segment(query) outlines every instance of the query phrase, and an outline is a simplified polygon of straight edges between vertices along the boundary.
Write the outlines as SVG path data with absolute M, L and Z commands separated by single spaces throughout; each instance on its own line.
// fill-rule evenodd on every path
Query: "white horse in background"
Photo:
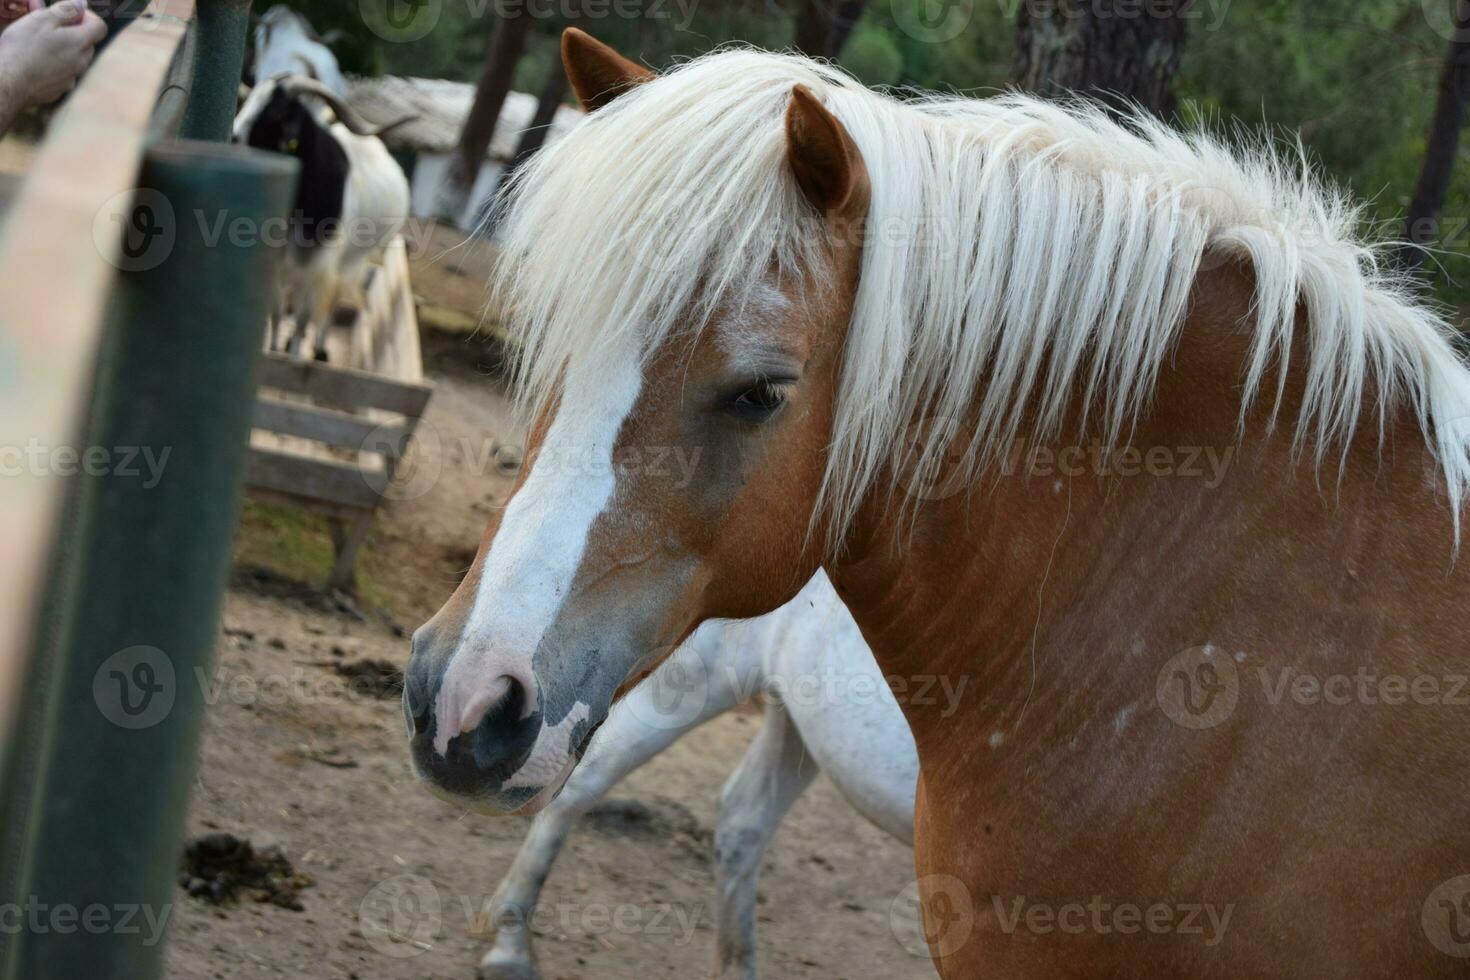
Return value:
M 822 769 L 863 817 L 904 843 L 911 844 L 918 760 L 914 742 L 896 701 L 855 624 L 822 571 L 788 604 L 757 620 L 707 622 L 657 670 L 613 708 L 558 797 L 536 817 L 519 852 L 491 900 L 490 911 L 499 927 L 494 946 L 480 963 L 480 980 L 534 980 L 538 977 L 528 924 L 549 871 L 575 821 L 604 797 L 617 782 L 695 728 L 761 692 L 767 695 L 762 727 L 722 792 L 715 838 L 717 943 L 714 976 L 752 980 L 758 975 L 755 940 L 757 881 L 762 856 L 785 813 Z

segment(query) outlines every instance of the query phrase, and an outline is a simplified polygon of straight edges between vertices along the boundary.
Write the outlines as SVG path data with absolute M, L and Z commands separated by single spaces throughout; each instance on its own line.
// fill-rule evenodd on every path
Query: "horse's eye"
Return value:
M 761 422 L 771 418 L 784 403 L 786 396 L 782 386 L 768 379 L 760 379 L 736 395 L 729 403 L 730 411 L 738 417 L 755 422 Z

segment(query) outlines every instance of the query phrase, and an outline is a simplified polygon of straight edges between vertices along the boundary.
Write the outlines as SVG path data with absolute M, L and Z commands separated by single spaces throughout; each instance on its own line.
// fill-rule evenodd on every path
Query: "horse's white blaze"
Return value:
M 526 714 L 536 711 L 540 691 L 532 666 L 533 656 L 565 600 L 584 555 L 590 529 L 614 495 L 616 479 L 612 456 L 618 434 L 643 385 L 637 352 L 630 347 L 619 356 L 593 363 L 585 361 L 569 371 L 555 418 L 520 490 L 512 498 L 484 563 L 476 597 L 460 644 L 447 666 L 436 704 L 437 729 L 434 748 L 443 756 L 455 734 L 472 730 L 505 693 L 505 676 L 520 682 L 527 698 Z M 550 764 L 555 748 L 547 732 L 543 732 L 530 760 Z M 567 718 L 586 711 L 588 706 L 579 704 Z

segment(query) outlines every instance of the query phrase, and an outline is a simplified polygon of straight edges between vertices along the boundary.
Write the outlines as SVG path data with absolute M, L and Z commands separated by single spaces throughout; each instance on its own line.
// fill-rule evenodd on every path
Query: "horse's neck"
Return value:
M 1302 351 L 1294 357 L 1275 435 L 1267 435 L 1269 397 L 1249 415 L 1244 442 L 1238 441 L 1239 387 L 1250 336 L 1238 323 L 1250 306 L 1248 277 L 1226 268 L 1201 279 L 1175 356 L 1163 368 L 1155 397 L 1130 441 L 1109 456 L 1071 429 L 1035 457 L 1010 455 L 1011 474 L 920 507 L 911 525 L 898 507 L 875 497 L 864 510 L 832 577 L 888 675 L 970 686 L 960 703 L 965 729 L 997 746 L 1020 731 L 1032 737 L 1066 709 L 1125 711 L 1145 690 L 1169 653 L 1208 643 L 1231 649 L 1306 650 L 1314 643 L 1312 609 L 1333 612 L 1348 590 L 1368 597 L 1392 573 L 1384 560 L 1410 549 L 1443 580 L 1453 545 L 1448 515 L 1434 495 L 1422 438 L 1411 419 L 1393 424 L 1381 467 L 1375 425 L 1368 421 L 1350 450 L 1340 485 L 1336 449 L 1319 472 L 1291 451 L 1302 376 Z M 925 739 L 952 736 L 954 718 L 913 697 L 904 707 L 923 753 Z M 1345 633 L 1372 627 L 1345 623 Z

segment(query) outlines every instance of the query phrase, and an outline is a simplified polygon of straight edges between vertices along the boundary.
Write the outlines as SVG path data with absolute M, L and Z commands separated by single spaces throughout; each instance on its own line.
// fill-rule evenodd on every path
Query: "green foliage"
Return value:
M 903 58 L 891 34 L 869 23 L 855 28 L 842 53 L 842 64 L 859 79 L 869 86 L 889 86 L 899 82 L 903 69 Z
M 1243 125 L 1290 142 L 1300 137 L 1310 159 L 1327 179 L 1346 186 L 1368 203 L 1367 219 L 1378 237 L 1397 238 L 1403 234 L 1403 217 L 1419 171 L 1447 42 L 1426 14 L 1434 5 L 1413 0 L 1318 0 L 1310 4 L 1280 0 L 1217 0 L 1224 8 L 1193 21 L 1178 84 L 1182 113 L 1226 133 Z M 1444 212 L 1442 254 L 1430 272 L 1439 299 L 1465 309 L 1470 278 L 1470 244 L 1465 229 L 1470 219 L 1470 165 L 1464 146 Z

